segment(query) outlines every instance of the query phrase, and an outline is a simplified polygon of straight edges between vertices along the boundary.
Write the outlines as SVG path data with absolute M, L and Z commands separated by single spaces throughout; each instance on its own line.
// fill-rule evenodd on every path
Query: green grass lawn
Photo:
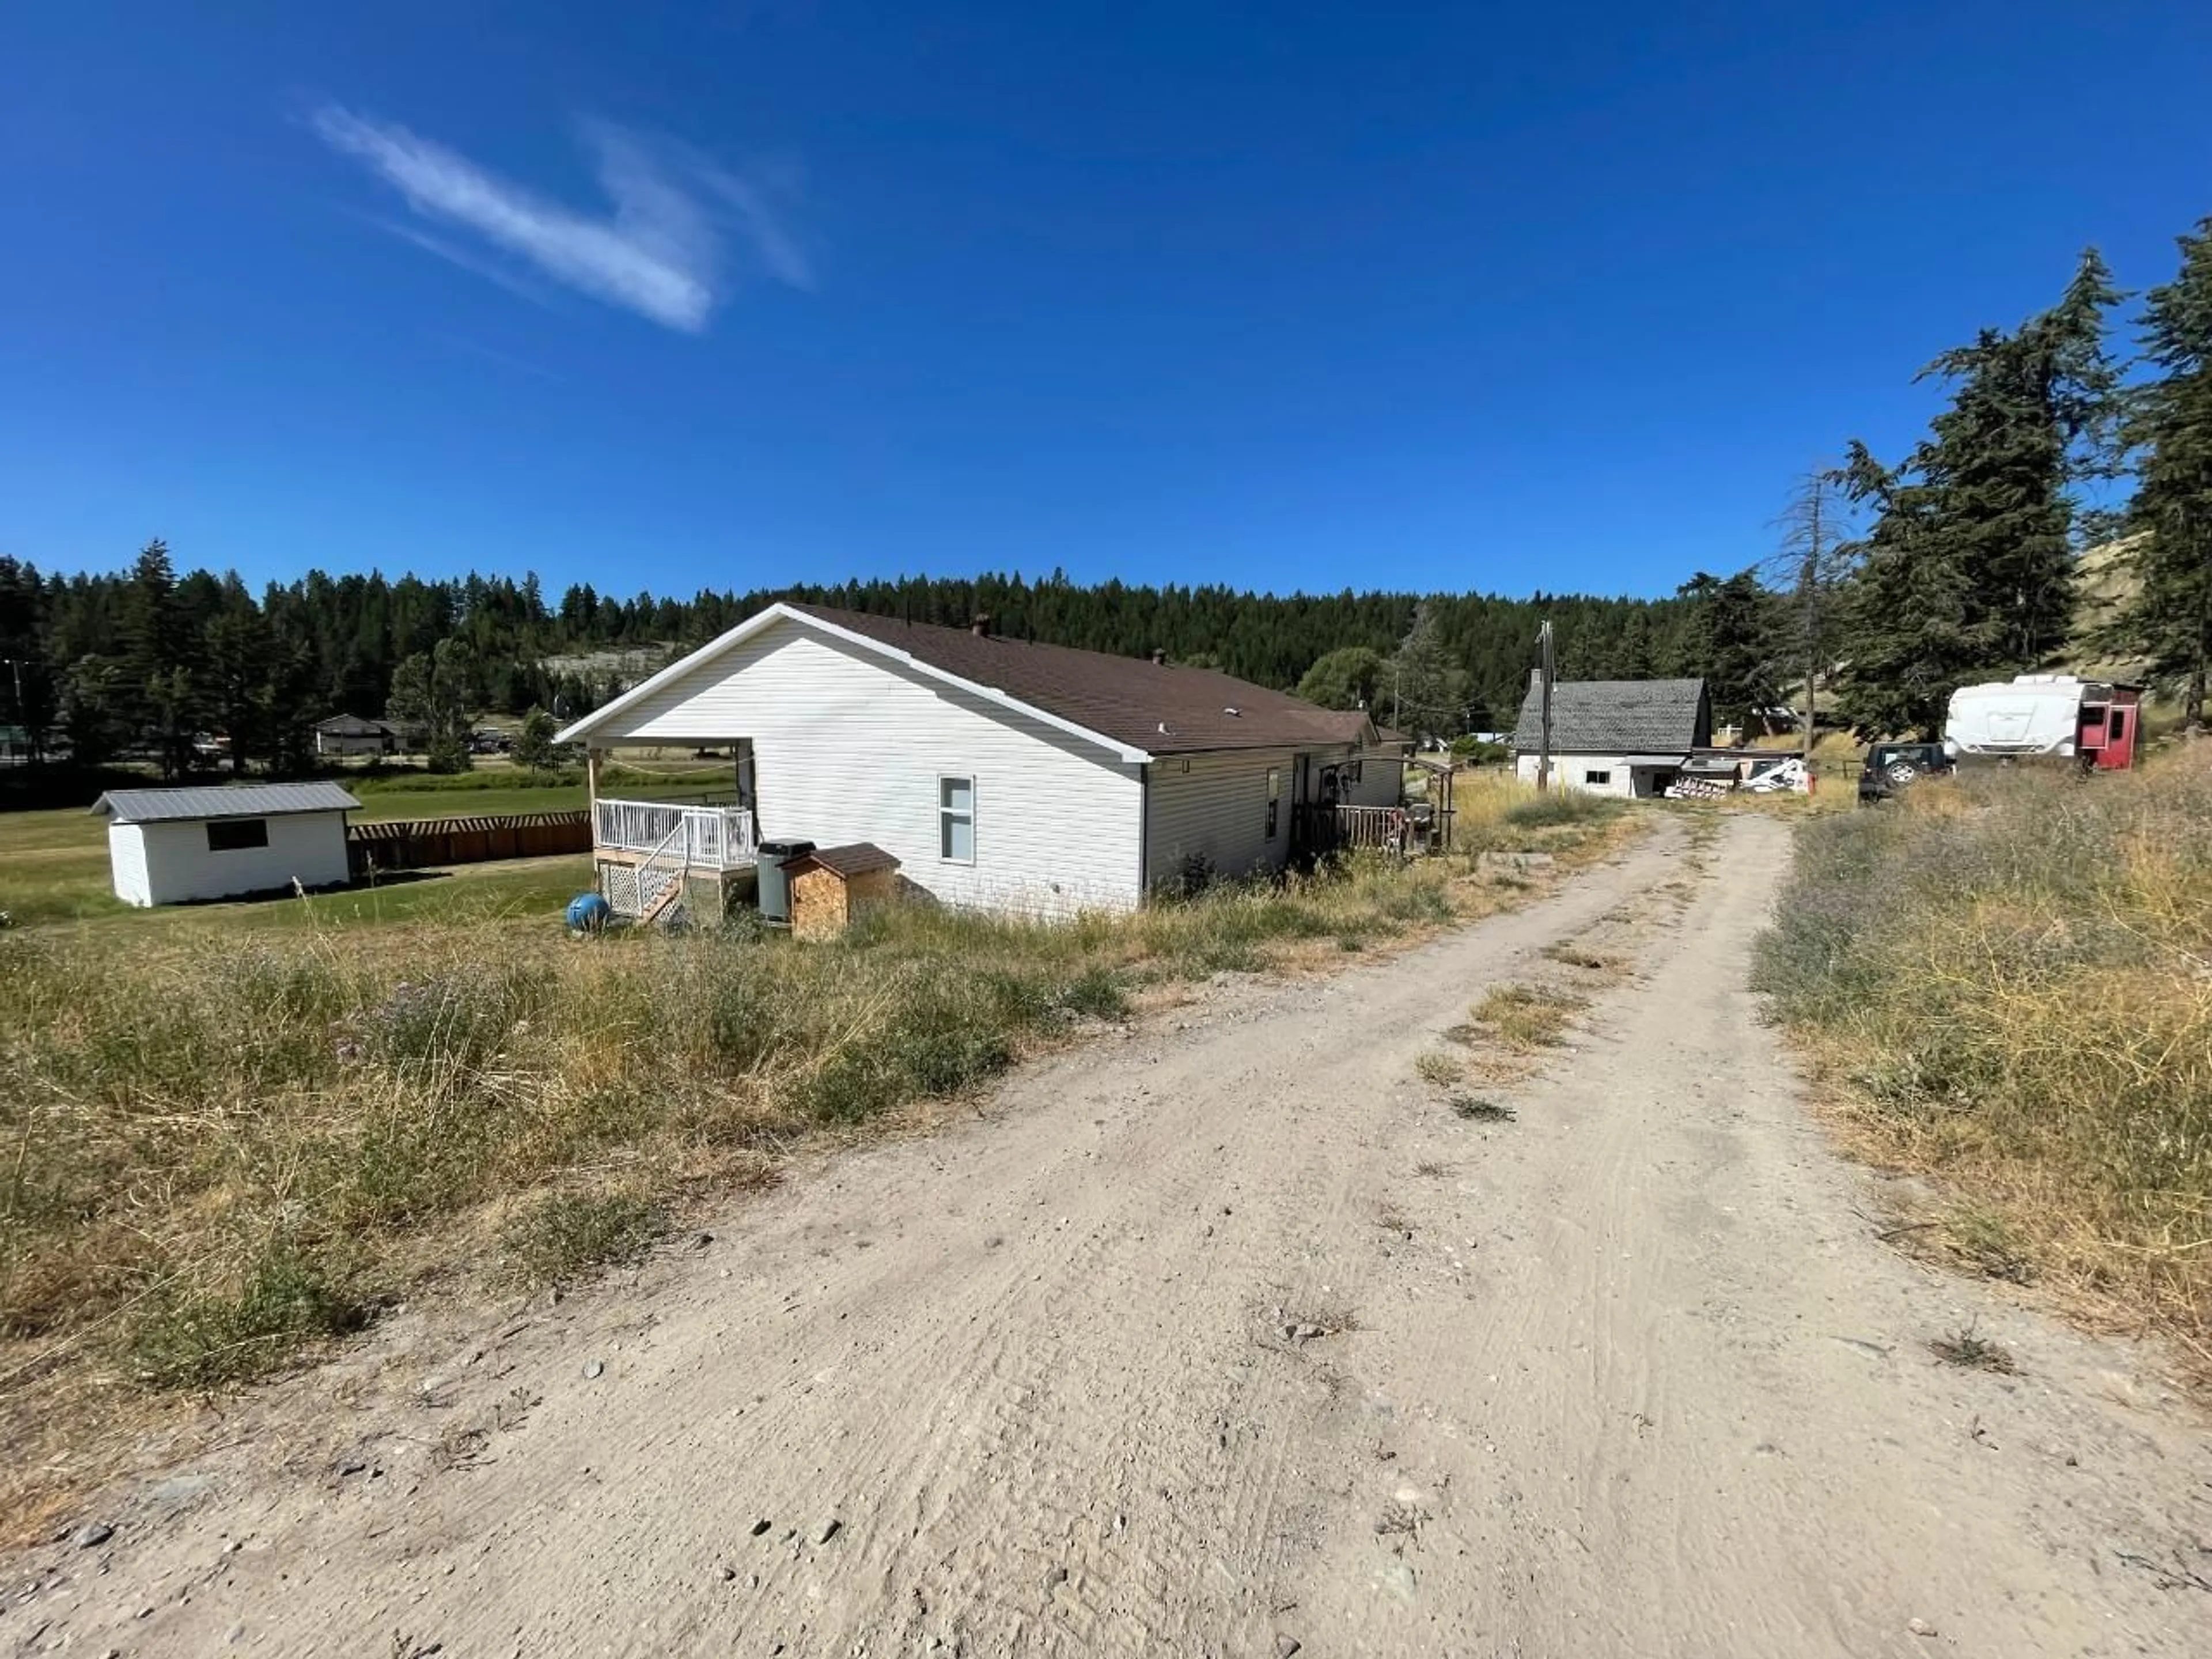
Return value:
M 592 886 L 592 862 L 584 856 L 505 861 L 409 874 L 407 878 L 308 898 L 133 909 L 112 897 L 105 820 L 76 809 L 0 812 L 0 908 L 20 927 L 94 921 L 126 926 L 356 927 L 432 916 L 471 921 L 538 910 L 556 917 L 566 899 Z M 419 819 L 553 811 L 583 807 L 586 789 L 580 784 L 543 787 L 363 787 L 358 821 Z M 726 787 L 726 766 L 646 779 L 627 774 L 606 793 L 624 799 L 690 798 Z

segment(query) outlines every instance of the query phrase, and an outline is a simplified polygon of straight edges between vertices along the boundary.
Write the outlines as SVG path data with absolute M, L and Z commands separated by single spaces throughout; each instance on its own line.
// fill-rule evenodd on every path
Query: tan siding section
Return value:
M 1289 857 L 1294 781 L 1294 750 L 1224 751 L 1165 757 L 1152 763 L 1149 794 L 1146 851 L 1146 887 L 1176 878 L 1190 859 L 1203 858 L 1215 874 L 1231 877 L 1282 868 Z M 1271 768 L 1279 771 L 1281 791 L 1274 836 L 1266 836 L 1267 775 Z
M 1345 804 L 1364 805 L 1396 805 L 1401 802 L 1405 765 L 1399 757 L 1369 754 L 1360 758 L 1360 775 L 1358 781 L 1343 789 L 1341 799 Z
M 1136 765 L 984 697 L 952 687 L 787 620 L 664 687 L 592 735 L 592 743 L 751 739 L 756 755 L 759 821 L 765 838 L 805 838 L 823 846 L 870 841 L 900 859 L 906 878 L 945 902 L 1063 916 L 1086 908 L 1129 909 L 1140 900 L 1139 842 L 1142 790 Z M 945 775 L 975 779 L 975 862 L 965 865 L 940 858 L 938 781 Z

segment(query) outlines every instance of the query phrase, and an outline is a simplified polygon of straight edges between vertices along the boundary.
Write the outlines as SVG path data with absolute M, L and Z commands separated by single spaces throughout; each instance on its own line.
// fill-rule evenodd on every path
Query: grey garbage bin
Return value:
M 782 868 L 785 862 L 815 850 L 815 842 L 805 840 L 767 840 L 757 844 L 757 897 L 762 920 L 780 926 L 788 926 L 791 916 L 789 884 Z

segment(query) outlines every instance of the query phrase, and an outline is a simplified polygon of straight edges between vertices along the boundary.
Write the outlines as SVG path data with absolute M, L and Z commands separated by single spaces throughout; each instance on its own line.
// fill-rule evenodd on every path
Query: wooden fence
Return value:
M 347 829 L 351 872 L 358 878 L 370 869 L 390 871 L 505 860 L 588 853 L 593 845 L 591 817 L 587 809 L 536 813 L 351 823 Z

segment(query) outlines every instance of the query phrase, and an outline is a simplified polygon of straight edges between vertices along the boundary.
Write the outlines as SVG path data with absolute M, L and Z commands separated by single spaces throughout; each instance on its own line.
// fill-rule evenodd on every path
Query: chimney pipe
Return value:
M 1167 660 L 1167 653 L 1163 648 L 1155 648 L 1151 653 L 1151 659 L 1154 665 L 1165 666 Z
M 990 635 L 992 617 L 988 612 L 978 612 L 972 617 L 970 626 L 971 634 L 978 637 L 987 637 Z

